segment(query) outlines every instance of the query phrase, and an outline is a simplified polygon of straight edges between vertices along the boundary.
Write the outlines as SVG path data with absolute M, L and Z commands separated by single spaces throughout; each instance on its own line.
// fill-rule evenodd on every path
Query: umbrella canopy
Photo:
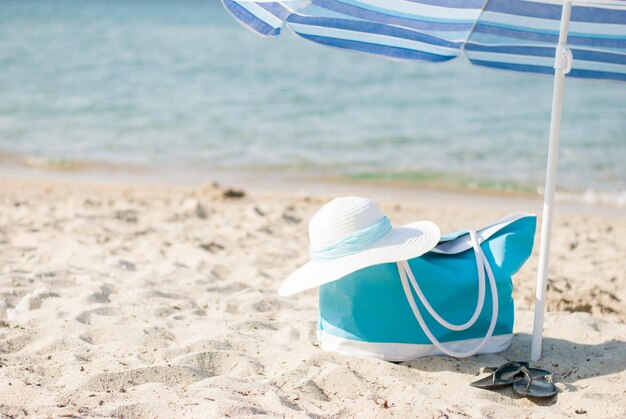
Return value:
M 558 43 L 562 9 L 561 2 L 546 2 L 515 0 L 328 0 L 265 2 L 223 0 L 225 6 L 240 22 L 262 35 L 273 37 L 279 36 L 283 28 L 287 27 L 300 36 L 313 42 L 337 48 L 382 56 L 393 59 L 435 62 L 447 61 L 465 53 L 473 64 L 502 69 L 535 73 L 552 74 L 556 47 Z M 571 14 L 568 43 L 573 56 L 572 67 L 568 77 L 575 77 L 626 81 L 626 1 L 592 1 L 573 4 Z
M 285 26 L 303 38 L 324 45 L 345 50 L 376 55 L 396 60 L 444 62 L 465 54 L 474 65 L 529 73 L 554 74 L 554 86 L 541 235 L 539 268 L 537 279 L 535 314 L 531 358 L 536 361 L 540 359 L 554 197 L 565 76 L 626 82 L 626 0 L 367 0 L 290 0 L 286 1 L 222 0 L 225 6 L 239 22 L 263 36 L 278 37 Z

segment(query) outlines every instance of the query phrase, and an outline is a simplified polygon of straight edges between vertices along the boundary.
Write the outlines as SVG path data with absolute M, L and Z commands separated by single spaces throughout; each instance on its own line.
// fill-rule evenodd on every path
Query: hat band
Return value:
M 312 260 L 319 261 L 326 261 L 352 255 L 358 253 L 366 247 L 377 241 L 387 234 L 392 228 L 391 223 L 385 215 L 380 221 L 373 225 L 364 229 L 360 230 L 325 248 L 321 249 L 310 249 L 310 253 Z

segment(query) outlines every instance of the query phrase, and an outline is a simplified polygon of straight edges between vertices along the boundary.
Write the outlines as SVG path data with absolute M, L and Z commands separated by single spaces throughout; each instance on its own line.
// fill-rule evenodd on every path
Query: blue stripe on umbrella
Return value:
M 485 9 L 487 11 L 496 12 L 511 15 L 538 18 L 560 21 L 561 13 L 561 6 L 557 4 L 549 4 L 537 2 L 502 0 L 490 0 Z M 626 10 L 605 9 L 585 6 L 586 7 L 572 7 L 571 22 L 577 22 L 599 23 L 612 24 L 626 24 Z
M 222 0 L 225 7 L 235 18 L 246 26 L 258 33 L 265 36 L 270 36 L 274 37 L 280 35 L 281 28 L 276 28 L 243 7 L 233 0 Z
M 531 41 L 541 42 L 554 45 L 558 42 L 558 31 L 553 34 L 549 34 L 526 28 L 512 27 L 491 22 L 482 22 L 475 25 L 474 33 L 486 34 L 501 37 L 520 40 L 519 39 Z M 575 45 L 584 45 L 605 47 L 612 48 L 622 48 L 626 49 L 626 37 L 611 37 L 610 35 L 582 36 L 574 33 L 569 35 L 568 40 L 568 44 Z
M 583 78 L 599 79 L 603 80 L 626 81 L 626 73 L 619 73 L 598 71 L 592 70 L 572 69 L 570 74 L 574 77 Z
M 342 39 L 309 35 L 297 34 L 304 38 L 315 42 L 321 44 L 333 47 L 365 53 L 386 56 L 390 58 L 396 59 L 415 60 L 431 62 L 440 62 L 447 61 L 457 56 L 451 56 L 441 55 L 403 48 L 382 45 Z
M 469 59 L 475 65 L 493 68 L 503 70 L 509 70 L 519 72 L 553 75 L 554 71 L 553 67 L 535 65 L 507 63 L 503 62 Z M 618 81 L 626 81 L 626 73 L 619 73 L 598 71 L 592 70 L 572 69 L 570 73 L 572 77 L 591 79 L 596 79 Z
M 347 14 L 352 15 L 353 11 L 359 11 L 363 12 L 367 11 L 378 14 L 382 16 L 390 16 L 412 20 L 416 18 L 423 21 L 427 21 L 435 23 L 441 23 L 445 24 L 454 23 L 470 25 L 470 30 L 475 20 L 468 20 L 437 18 L 431 17 L 424 15 L 401 12 L 393 9 L 387 9 L 369 4 L 359 2 L 358 0 L 315 0 L 314 4 L 318 6 L 323 4 L 327 4 Z
M 470 60 L 473 64 L 481 66 L 513 71 L 533 73 L 548 74 L 552 75 L 554 71 L 552 67 L 548 67 L 536 65 L 519 64 L 491 61 L 479 60 L 470 58 Z
M 548 46 L 528 46 L 506 45 L 493 46 L 470 43 L 465 46 L 466 51 L 472 51 L 498 53 L 542 57 L 547 57 L 551 58 L 555 56 L 555 48 Z M 577 49 L 573 48 L 572 53 L 575 59 L 615 64 L 626 64 L 626 54 L 622 54 L 600 51 Z
M 484 5 L 486 0 L 410 0 L 414 3 L 417 3 L 435 6 L 440 6 L 452 8 L 463 9 L 482 9 Z
M 360 19 L 421 30 L 452 31 L 465 31 L 469 32 L 473 27 L 473 23 L 460 23 L 452 20 L 448 21 L 434 21 L 416 16 L 409 18 L 394 16 L 392 12 L 384 13 L 362 8 L 339 1 L 335 0 L 316 0 L 314 5 L 348 16 Z M 306 14 L 306 9 L 301 13 Z
M 314 26 L 347 30 L 366 33 L 389 36 L 397 38 L 410 40 L 448 48 L 460 49 L 463 43 L 459 42 L 452 42 L 411 30 L 388 25 L 377 24 L 375 23 L 344 19 L 311 17 L 294 14 L 286 20 L 290 23 L 299 23 Z

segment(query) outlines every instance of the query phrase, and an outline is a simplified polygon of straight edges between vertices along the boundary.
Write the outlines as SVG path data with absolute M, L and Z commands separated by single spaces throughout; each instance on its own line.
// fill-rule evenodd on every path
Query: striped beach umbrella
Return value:
M 556 174 L 565 77 L 607 80 L 626 82 L 626 0 L 299 0 L 277 1 L 247 0 L 222 0 L 224 5 L 239 22 L 263 36 L 277 37 L 285 27 L 305 39 L 327 46 L 399 60 L 434 62 L 443 62 L 465 55 L 473 65 L 530 73 L 555 74 L 540 246 L 540 257 L 537 279 L 535 313 L 531 357 L 535 361 L 540 359 Z

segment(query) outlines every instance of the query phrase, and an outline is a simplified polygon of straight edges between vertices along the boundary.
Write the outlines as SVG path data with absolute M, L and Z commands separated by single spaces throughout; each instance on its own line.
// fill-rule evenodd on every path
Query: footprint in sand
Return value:
M 118 314 L 116 309 L 108 307 L 102 307 L 96 309 L 85 311 L 78 315 L 75 319 L 77 322 L 88 325 L 92 325 L 92 317 L 97 316 L 114 316 Z
M 173 360 L 173 364 L 191 367 L 202 371 L 210 377 L 214 376 L 225 375 L 239 377 L 247 377 L 260 374 L 264 371 L 261 364 L 255 360 L 243 354 L 233 351 L 207 351 L 184 355 Z
M 147 342 L 146 343 L 152 346 L 162 346 L 168 342 L 175 340 L 175 336 L 167 329 L 163 327 L 154 326 L 152 327 L 144 328 L 143 331 L 146 337 Z
M 242 321 L 234 324 L 234 329 L 240 331 L 251 331 L 253 332 L 259 330 L 269 330 L 273 331 L 277 330 L 277 326 L 271 323 L 262 321 Z
M 4 336 L 0 338 L 0 354 L 5 354 L 19 352 L 27 345 L 31 342 L 32 338 L 24 334 L 5 338 Z
M 318 376 L 312 379 L 324 394 L 346 400 L 354 400 L 360 397 L 360 395 L 369 385 L 357 372 L 348 367 L 328 364 L 322 369 Z
M 250 287 L 246 284 L 241 282 L 233 282 L 223 286 L 208 287 L 205 292 L 213 292 L 223 294 L 230 294 L 238 292 Z
M 105 284 L 101 286 L 99 291 L 92 294 L 89 297 L 90 300 L 97 303 L 110 303 L 110 298 L 108 297 L 116 291 L 111 285 Z
M 187 385 L 209 377 L 207 373 L 198 369 L 182 366 L 155 366 L 145 368 L 135 369 L 127 371 L 104 373 L 98 374 L 89 379 L 83 389 L 90 391 L 118 391 L 133 386 L 149 383 L 161 383 L 174 386 Z
M 304 395 L 314 399 L 326 402 L 330 401 L 330 399 L 326 393 L 312 380 L 307 380 L 306 382 L 296 387 L 296 389 Z
M 288 305 L 282 301 L 281 301 L 276 298 L 263 298 L 252 304 L 252 308 L 257 312 L 278 311 Z
M 110 327 L 94 328 L 90 329 L 79 336 L 79 339 L 89 344 L 94 345 L 112 344 L 117 345 L 125 341 L 134 345 L 139 345 L 143 347 L 158 348 L 167 348 L 176 337 L 166 328 L 155 326 L 142 329 L 138 329 L 134 327 L 119 326 Z
M 146 297 L 149 298 L 159 298 L 172 299 L 176 300 L 187 299 L 184 295 L 171 292 L 157 291 L 152 291 L 148 293 L 147 293 Z

